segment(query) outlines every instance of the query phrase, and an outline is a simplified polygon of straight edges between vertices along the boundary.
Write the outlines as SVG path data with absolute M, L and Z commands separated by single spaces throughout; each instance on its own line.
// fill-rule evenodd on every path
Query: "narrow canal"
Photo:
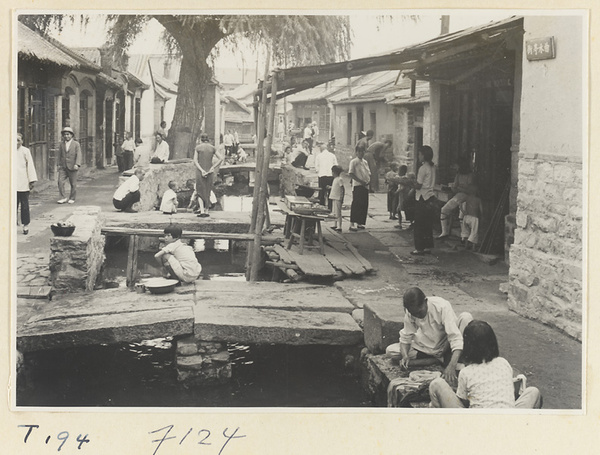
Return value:
M 17 390 L 17 405 L 22 406 L 45 406 L 70 407 L 93 406 L 136 407 L 362 407 L 372 405 L 361 387 L 355 370 L 351 368 L 343 348 L 334 346 L 228 345 L 232 361 L 232 381 L 225 385 L 186 388 L 177 381 L 174 343 L 169 339 L 159 339 L 130 344 L 107 345 L 29 353 L 25 356 L 26 386 Z M 196 244 L 195 248 L 203 269 L 202 278 L 208 280 L 244 280 L 245 251 L 229 251 L 227 241 L 213 244 Z M 124 286 L 127 248 L 117 242 L 106 248 L 107 264 L 104 274 L 108 286 Z M 140 254 L 139 265 L 142 276 L 158 276 L 160 272 L 150 252 Z

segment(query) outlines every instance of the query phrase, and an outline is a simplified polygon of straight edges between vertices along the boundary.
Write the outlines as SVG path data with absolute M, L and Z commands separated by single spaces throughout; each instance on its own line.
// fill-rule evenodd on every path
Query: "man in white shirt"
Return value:
M 305 128 L 303 132 L 303 141 L 306 141 L 308 144 L 309 151 L 312 152 L 313 140 L 313 130 L 310 122 L 307 122 Z
M 177 279 L 186 283 L 192 283 L 200 276 L 202 269 L 201 265 L 198 261 L 192 248 L 181 241 L 182 229 L 176 225 L 171 225 L 164 229 L 164 239 L 167 245 L 155 254 L 155 259 L 162 264 L 164 269 L 166 278 L 170 278 Z
M 400 332 L 400 339 L 399 344 L 389 345 L 385 352 L 392 357 L 401 357 L 400 365 L 406 368 L 413 366 L 421 366 L 441 364 L 445 366 L 443 376 L 450 385 L 456 384 L 456 369 L 463 347 L 463 338 L 462 333 L 467 324 L 473 319 L 470 313 L 464 312 L 457 317 L 450 303 L 443 298 L 434 296 L 427 297 L 419 287 L 413 287 L 404 292 L 403 301 L 405 313 L 404 326 Z
M 136 168 L 135 173 L 122 184 L 119 187 L 115 192 L 113 196 L 113 204 L 116 209 L 126 212 L 133 212 L 137 211 L 132 208 L 133 204 L 140 201 L 139 183 L 144 179 L 144 171 L 140 168 Z
M 150 160 L 151 163 L 156 164 L 163 163 L 167 162 L 169 158 L 170 152 L 168 144 L 164 139 L 163 135 L 160 133 L 156 133 L 156 147 L 153 155 Z
M 337 158 L 334 152 L 334 145 L 330 142 L 329 142 L 326 149 L 321 151 L 315 158 L 315 169 L 318 175 L 318 181 L 320 189 L 319 198 L 319 203 L 324 206 L 327 193 L 327 186 L 331 186 L 333 180 L 332 167 L 338 164 Z M 331 210 L 332 202 L 328 200 L 328 205 L 330 212 Z

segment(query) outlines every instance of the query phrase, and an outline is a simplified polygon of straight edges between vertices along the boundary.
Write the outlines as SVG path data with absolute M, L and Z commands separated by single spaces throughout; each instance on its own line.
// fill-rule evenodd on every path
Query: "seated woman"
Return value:
M 292 162 L 292 166 L 299 168 L 307 169 L 306 164 L 309 154 L 310 154 L 308 142 L 304 141 L 302 143 L 302 148 Z
M 429 386 L 431 402 L 430 406 L 438 408 L 515 408 L 538 409 L 542 407 L 542 398 L 538 389 L 534 387 L 527 387 L 515 402 L 513 379 L 513 371 L 508 361 L 499 356 L 499 351 L 496 337 L 492 328 L 485 321 L 473 320 L 466 327 L 463 334 L 464 343 L 462 357 L 466 365 L 459 373 L 456 394 L 443 378 L 434 379 Z
M 465 155 L 458 160 L 458 170 L 454 182 L 449 185 L 455 195 L 442 207 L 440 217 L 442 232 L 437 238 L 440 239 L 450 236 L 451 227 L 453 216 L 459 207 L 465 200 L 467 196 L 467 187 L 474 183 L 474 176 L 471 170 L 469 160 Z

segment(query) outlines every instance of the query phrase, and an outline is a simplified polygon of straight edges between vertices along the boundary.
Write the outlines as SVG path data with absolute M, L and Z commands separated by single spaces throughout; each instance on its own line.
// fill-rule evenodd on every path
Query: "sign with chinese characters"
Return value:
M 556 53 L 555 46 L 554 37 L 547 37 L 543 38 L 528 40 L 526 42 L 526 56 L 529 61 L 552 59 L 556 57 Z

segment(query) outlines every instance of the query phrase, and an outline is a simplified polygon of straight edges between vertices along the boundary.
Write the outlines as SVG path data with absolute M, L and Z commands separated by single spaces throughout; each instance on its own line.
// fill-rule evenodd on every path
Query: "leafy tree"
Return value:
M 107 19 L 109 26 L 109 42 L 117 57 L 124 54 L 147 22 L 152 19 L 156 20 L 167 30 L 163 38 L 171 50 L 180 53 L 182 58 L 178 87 L 178 94 L 173 121 L 170 129 L 169 140 L 177 158 L 191 155 L 203 121 L 206 89 L 213 75 L 210 56 L 219 42 L 234 49 L 241 41 L 252 43 L 257 49 L 263 46 L 270 46 L 273 59 L 277 65 L 301 65 L 325 63 L 346 59 L 350 43 L 350 31 L 348 18 L 343 16 L 255 15 L 111 15 Z M 33 28 L 44 31 L 53 26 L 60 28 L 66 16 L 60 15 L 29 15 L 18 18 Z

